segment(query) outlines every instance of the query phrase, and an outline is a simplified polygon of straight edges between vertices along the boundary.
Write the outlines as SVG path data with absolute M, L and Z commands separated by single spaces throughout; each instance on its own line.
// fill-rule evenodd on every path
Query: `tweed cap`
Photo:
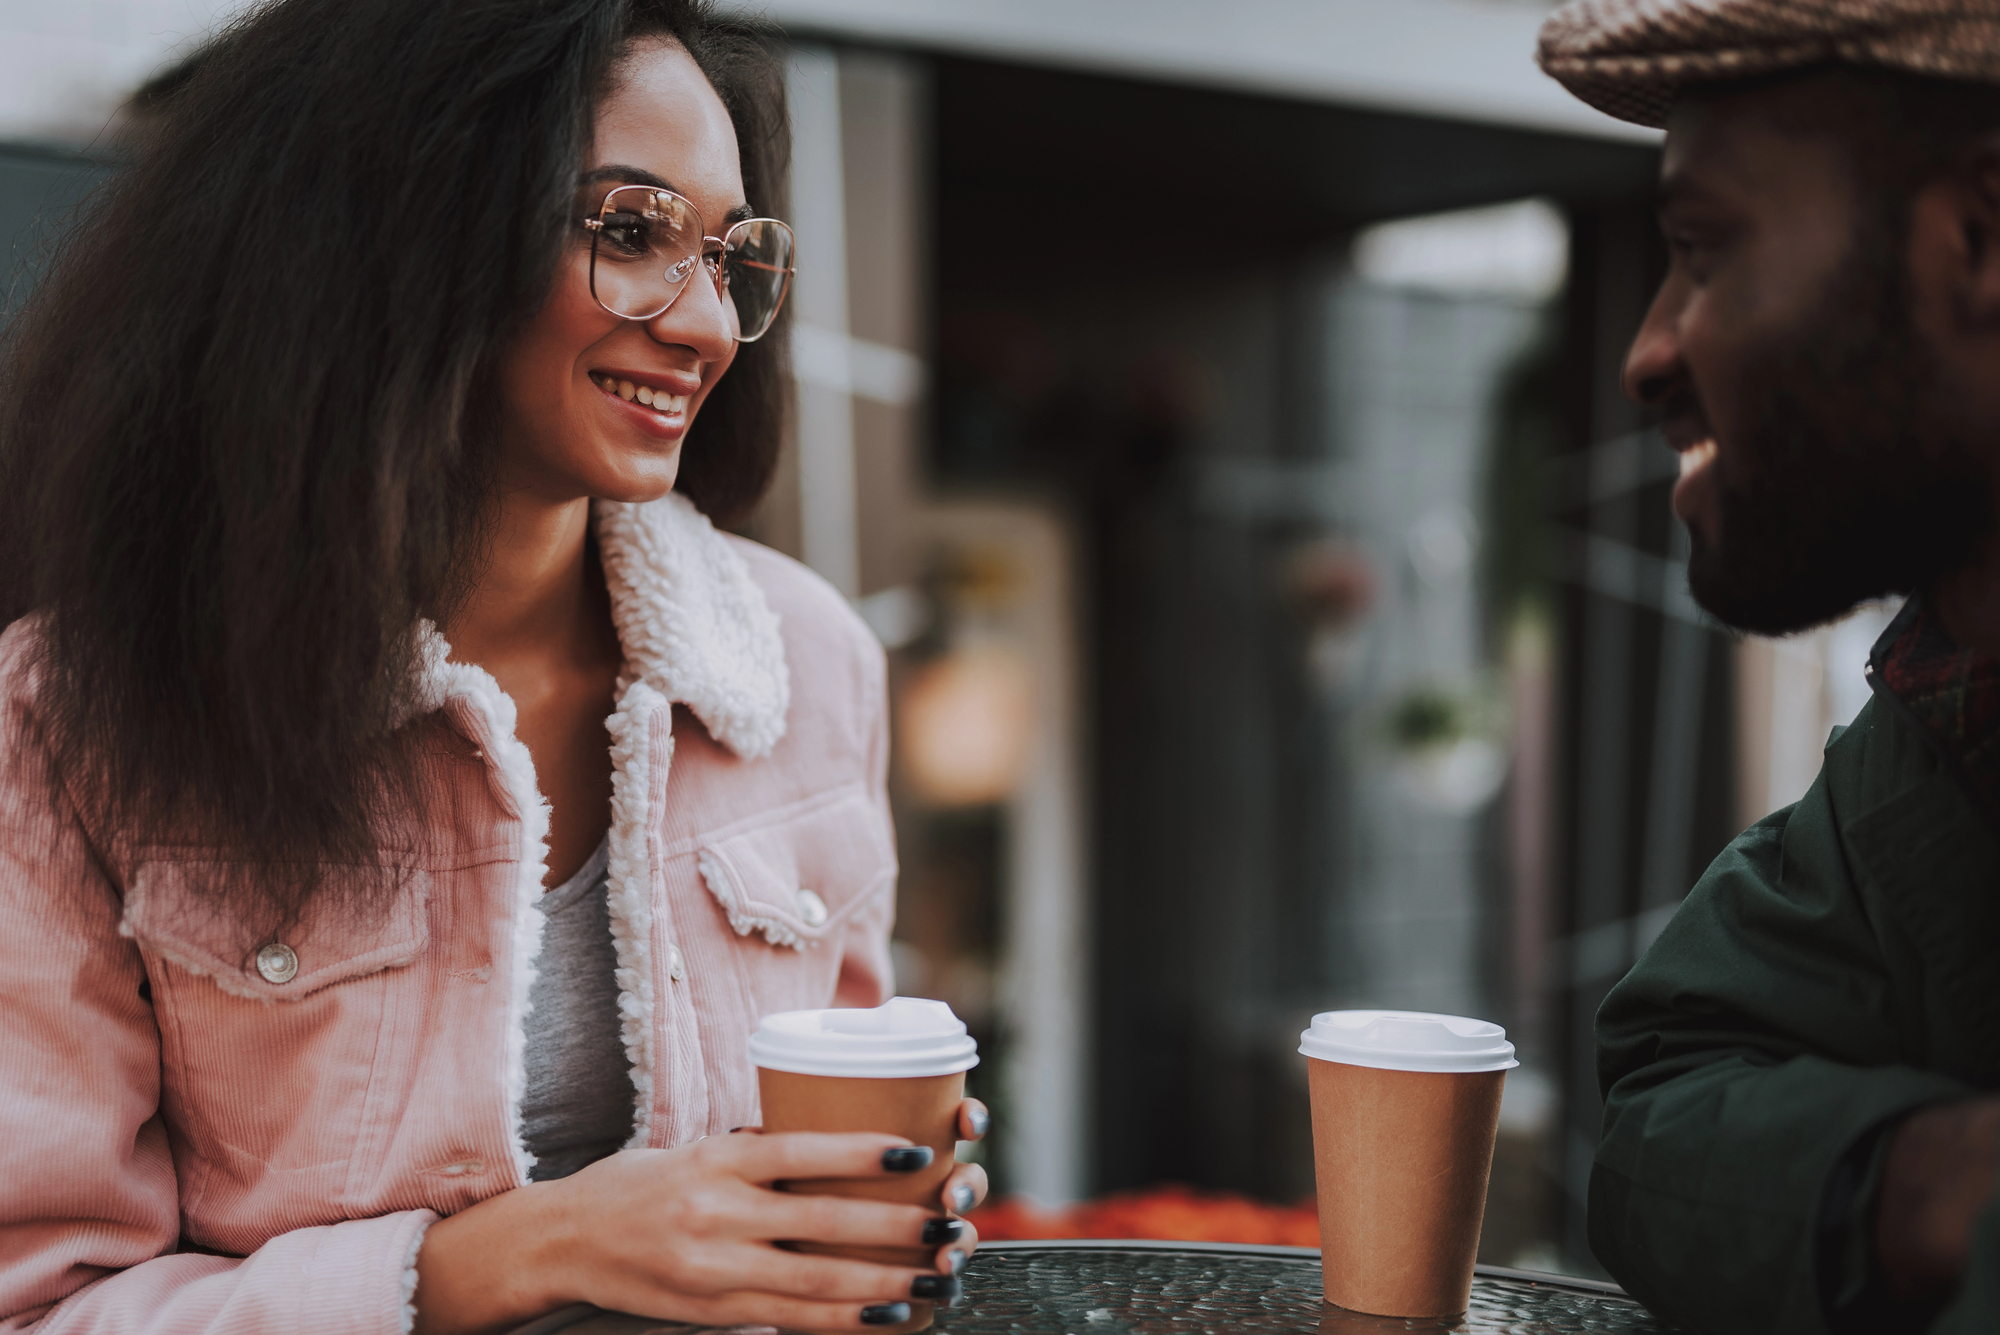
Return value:
M 1832 62 L 1881 67 L 1940 78 L 2000 84 L 2000 0 L 1573 0 L 1548 18 L 1541 30 L 1537 58 L 1541 68 L 1585 102 L 1621 120 L 1663 128 L 1677 92 L 1686 85 L 1747 77 Z

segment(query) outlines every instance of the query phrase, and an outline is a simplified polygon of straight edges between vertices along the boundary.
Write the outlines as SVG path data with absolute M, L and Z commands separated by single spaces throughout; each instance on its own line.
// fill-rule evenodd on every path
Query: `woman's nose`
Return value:
M 735 330 L 720 292 L 706 265 L 698 263 L 680 295 L 666 311 L 646 322 L 649 335 L 658 343 L 692 347 L 703 362 L 722 360 L 733 351 Z

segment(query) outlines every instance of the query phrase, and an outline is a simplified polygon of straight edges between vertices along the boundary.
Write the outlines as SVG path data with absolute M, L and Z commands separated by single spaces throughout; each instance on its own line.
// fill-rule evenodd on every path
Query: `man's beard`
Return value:
M 1688 580 L 1695 599 L 1720 621 L 1743 630 L 1776 635 L 1827 622 L 1869 598 L 1918 590 L 1966 562 L 1993 525 L 1992 500 L 1986 468 L 1967 445 L 1940 392 L 1941 362 L 1914 324 L 1897 248 L 1878 232 L 1847 266 L 1814 319 L 1805 322 L 1797 339 L 1745 369 L 1747 421 L 1717 459 L 1714 542 L 1694 530 Z

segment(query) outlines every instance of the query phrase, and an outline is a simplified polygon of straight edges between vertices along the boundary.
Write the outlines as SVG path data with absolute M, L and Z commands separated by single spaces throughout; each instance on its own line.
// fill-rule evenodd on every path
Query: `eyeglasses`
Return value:
M 608 311 L 625 319 L 648 320 L 665 313 L 680 296 L 698 266 L 709 271 L 737 342 L 750 343 L 767 333 L 782 304 L 794 271 L 794 237 L 787 224 L 772 218 L 754 218 L 736 223 L 720 238 L 707 236 L 699 211 L 691 201 L 668 189 L 646 186 L 620 186 L 607 193 L 597 215 L 580 220 L 592 234 L 590 286 L 594 298 Z

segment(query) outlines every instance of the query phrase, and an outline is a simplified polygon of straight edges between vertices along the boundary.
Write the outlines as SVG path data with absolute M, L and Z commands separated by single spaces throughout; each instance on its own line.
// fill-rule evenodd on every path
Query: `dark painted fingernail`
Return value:
M 968 1213 L 975 1203 L 975 1191 L 968 1183 L 960 1183 L 950 1191 L 951 1207 L 955 1213 L 962 1214 Z
M 957 1241 L 963 1236 L 966 1226 L 962 1221 L 948 1218 L 934 1218 L 926 1222 L 921 1237 L 921 1244 L 926 1245 L 938 1245 Z
M 958 1250 L 952 1250 L 946 1253 L 946 1259 L 952 1275 L 956 1277 L 962 1275 L 969 1261 L 969 1257 L 966 1252 Z
M 985 1136 L 990 1128 L 991 1122 L 991 1115 L 983 1105 L 976 1105 L 967 1111 L 967 1122 L 973 1138 L 977 1139 Z
M 933 1151 L 927 1146 L 901 1146 L 885 1150 L 880 1158 L 884 1171 L 896 1173 L 906 1173 L 918 1171 L 930 1165 L 933 1159 Z
M 917 1277 L 912 1283 L 910 1293 L 912 1297 L 950 1303 L 955 1302 L 961 1294 L 962 1286 L 958 1278 L 937 1274 L 925 1274 Z
M 735 1134 L 749 1129 L 749 1126 L 738 1126 L 730 1128 L 729 1134 Z
M 896 1303 L 872 1305 L 861 1309 L 860 1319 L 863 1325 L 890 1325 L 899 1324 L 910 1319 L 911 1309 L 907 1303 Z

